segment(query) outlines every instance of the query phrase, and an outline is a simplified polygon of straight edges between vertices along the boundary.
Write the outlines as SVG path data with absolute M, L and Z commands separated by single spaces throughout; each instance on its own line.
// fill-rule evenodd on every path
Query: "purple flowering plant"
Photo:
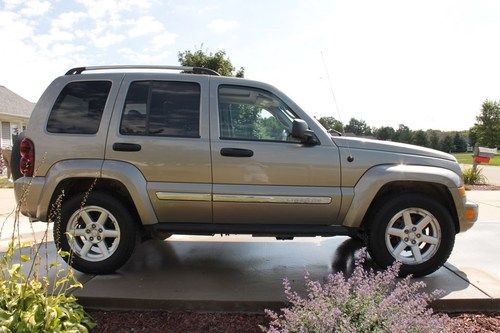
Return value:
M 367 256 L 366 249 L 362 249 L 356 260 L 352 275 L 348 278 L 341 272 L 329 274 L 324 283 L 312 280 L 307 272 L 305 276 L 306 297 L 302 297 L 292 289 L 289 281 L 284 278 L 285 295 L 289 303 L 289 307 L 282 309 L 280 314 L 270 310 L 265 310 L 270 319 L 269 327 L 260 327 L 264 331 L 270 333 L 305 332 L 340 332 L 344 333 L 373 332 L 389 332 L 393 333 L 412 332 L 448 332 L 453 331 L 451 319 L 446 315 L 434 313 L 429 306 L 429 302 L 439 297 L 443 291 L 437 290 L 431 293 L 424 292 L 425 283 L 421 281 L 416 282 L 412 281 L 410 276 L 403 279 L 397 278 L 401 263 L 397 262 L 383 271 L 375 271 L 371 268 L 365 269 L 363 265 Z

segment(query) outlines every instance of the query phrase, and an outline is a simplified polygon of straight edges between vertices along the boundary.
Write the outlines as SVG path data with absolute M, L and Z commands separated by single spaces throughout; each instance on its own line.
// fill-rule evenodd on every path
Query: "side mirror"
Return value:
M 307 124 L 304 120 L 300 119 L 294 119 L 292 125 L 292 127 L 291 136 L 298 139 L 303 143 L 312 145 L 317 144 L 317 140 L 312 130 L 310 130 Z

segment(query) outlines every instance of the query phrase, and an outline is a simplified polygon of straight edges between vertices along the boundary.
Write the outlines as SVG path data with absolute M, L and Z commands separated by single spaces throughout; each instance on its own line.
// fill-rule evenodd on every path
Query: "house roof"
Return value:
M 13 92 L 4 86 L 0 85 L 0 114 L 16 116 L 29 118 L 33 109 L 35 104 L 27 100 Z

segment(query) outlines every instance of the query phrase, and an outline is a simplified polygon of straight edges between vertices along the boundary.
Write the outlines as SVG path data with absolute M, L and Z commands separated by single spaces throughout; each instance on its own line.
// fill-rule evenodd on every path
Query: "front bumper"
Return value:
M 463 232 L 469 229 L 474 225 L 478 218 L 479 211 L 478 204 L 477 204 L 473 202 L 466 201 L 464 205 L 464 215 L 462 219 L 459 218 L 459 224 L 460 228 L 459 232 Z

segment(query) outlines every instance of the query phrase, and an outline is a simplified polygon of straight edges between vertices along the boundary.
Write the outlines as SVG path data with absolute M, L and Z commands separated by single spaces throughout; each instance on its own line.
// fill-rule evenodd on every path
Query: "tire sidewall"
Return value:
M 131 217 L 132 215 L 122 203 L 108 194 L 96 192 L 89 195 L 87 199 L 84 207 L 91 206 L 98 206 L 107 210 L 115 217 L 120 229 L 120 238 L 119 243 L 114 253 L 103 261 L 88 261 L 82 258 L 77 253 L 72 253 L 71 258 L 71 262 L 68 262 L 68 258 L 64 258 L 72 267 L 82 272 L 92 274 L 104 274 L 111 273 L 122 266 L 130 257 L 135 246 L 137 234 L 135 223 Z M 61 211 L 61 219 L 54 224 L 54 238 L 57 248 L 70 252 L 72 251 L 66 233 L 67 226 L 72 215 L 80 209 L 84 197 L 84 193 L 73 196 L 63 203 Z
M 368 243 L 368 249 L 371 256 L 378 265 L 384 268 L 392 264 L 396 260 L 388 250 L 385 239 L 387 226 L 391 219 L 399 212 L 407 208 L 421 208 L 426 210 L 432 214 L 436 219 L 440 227 L 441 235 L 439 246 L 435 254 L 429 259 L 423 263 L 414 265 L 402 264 L 400 271 L 400 276 L 405 276 L 411 274 L 415 276 L 422 276 L 432 273 L 444 264 L 448 258 L 453 248 L 455 236 L 455 228 L 452 217 L 449 212 L 443 205 L 428 197 L 422 194 L 403 194 L 398 196 L 394 196 L 382 201 L 386 203 L 375 214 L 370 227 Z

